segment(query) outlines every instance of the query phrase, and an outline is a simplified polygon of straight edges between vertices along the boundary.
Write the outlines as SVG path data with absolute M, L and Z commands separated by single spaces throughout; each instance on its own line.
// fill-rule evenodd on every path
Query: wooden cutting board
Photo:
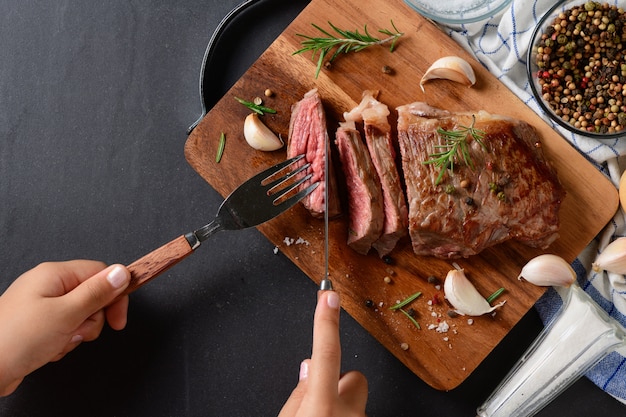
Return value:
M 252 150 L 243 139 L 243 121 L 250 111 L 234 100 L 235 96 L 250 100 L 271 88 L 275 96 L 265 99 L 266 105 L 277 110 L 278 114 L 262 116 L 268 127 L 287 138 L 291 105 L 312 88 L 318 88 L 326 109 L 331 137 L 343 112 L 355 107 L 365 89 L 380 89 L 379 99 L 392 108 L 414 101 L 425 101 L 432 105 L 454 111 L 483 110 L 524 120 L 536 127 L 541 134 L 546 153 L 555 165 L 567 194 L 561 209 L 561 237 L 547 250 L 572 261 L 613 216 L 619 204 L 615 187 L 565 140 L 439 29 L 400 1 L 385 2 L 370 0 L 313 0 L 293 22 L 203 119 L 189 137 L 185 147 L 186 158 L 193 168 L 224 197 L 251 175 L 285 158 L 285 150 L 266 153 Z M 330 223 L 330 275 L 343 300 L 343 308 L 412 371 L 435 389 L 444 390 L 455 388 L 471 373 L 533 305 L 545 290 L 516 279 L 523 265 L 541 252 L 515 243 L 500 244 L 477 256 L 457 261 L 480 292 L 487 296 L 502 286 L 507 290 L 501 299 L 508 302 L 496 314 L 473 318 L 448 316 L 442 288 L 428 282 L 429 275 L 443 280 L 451 266 L 450 262 L 414 255 L 408 240 L 400 242 L 388 264 L 373 254 L 362 256 L 347 247 L 347 217 L 343 216 Z M 313 218 L 299 205 L 258 229 L 314 281 L 319 282 L 324 275 L 323 222 Z M 328 20 L 341 29 L 362 31 L 364 24 L 375 37 L 379 28 L 391 28 L 391 19 L 403 35 L 392 54 L 386 46 L 376 46 L 354 54 L 340 56 L 329 69 L 325 69 L 315 78 L 315 64 L 310 55 L 294 55 L 302 39 L 295 34 L 318 35 L 311 23 L 327 28 Z M 419 81 L 432 62 L 445 55 L 458 55 L 471 62 L 477 76 L 477 83 L 472 89 L 444 80 L 428 82 L 425 93 L 420 90 Z M 420 290 L 423 295 L 410 305 L 417 312 L 418 330 L 402 313 L 390 311 L 389 306 Z M 221 131 L 227 136 L 222 160 L 217 164 L 215 159 Z M 448 332 L 440 332 L 443 321 L 449 326 Z M 392 74 L 382 73 L 385 65 L 393 69 Z

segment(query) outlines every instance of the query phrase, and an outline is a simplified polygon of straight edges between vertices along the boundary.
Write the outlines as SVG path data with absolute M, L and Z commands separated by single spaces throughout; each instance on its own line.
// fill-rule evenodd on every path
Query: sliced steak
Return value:
M 342 168 L 346 179 L 349 211 L 348 245 L 358 253 L 367 254 L 371 248 L 373 243 L 377 241 L 383 229 L 384 217 L 382 192 L 379 180 L 366 146 L 363 142 L 360 133 L 352 127 L 341 126 L 337 129 L 335 143 L 338 149 Z
M 408 210 L 396 163 L 396 151 L 390 125 L 388 121 L 389 108 L 374 97 L 378 94 L 372 91 L 365 91 L 361 103 L 348 113 L 344 113 L 344 118 L 349 122 L 363 121 L 363 128 L 368 150 L 382 187 L 384 208 L 384 224 L 381 236 L 372 245 L 377 251 L 380 257 L 389 254 L 395 247 L 399 239 L 407 235 L 408 231 Z
M 539 138 L 534 128 L 525 122 L 480 111 L 475 113 L 451 113 L 430 107 L 421 102 L 398 107 L 398 133 L 409 206 L 409 230 L 414 252 L 419 255 L 431 255 L 442 258 L 469 257 L 488 247 L 513 238 L 532 247 L 545 248 L 558 238 L 560 205 L 565 193 L 554 170 L 544 156 Z M 437 184 L 440 168 L 432 164 L 424 164 L 446 143 L 436 129 L 457 130 L 462 126 L 471 126 L 475 116 L 474 127 L 484 131 L 483 145 L 469 138 L 469 155 L 473 164 L 473 169 L 457 157 L 452 170 L 448 169 Z
M 320 185 L 315 190 L 302 200 L 303 204 L 314 217 L 320 218 L 324 216 L 324 200 L 325 190 L 324 186 L 325 156 L 325 145 L 328 139 L 328 134 L 325 114 L 321 99 L 315 88 L 304 95 L 303 99 L 293 105 L 290 122 L 287 149 L 287 159 L 305 153 L 305 161 L 312 163 L 309 171 L 312 175 L 311 182 L 321 181 Z M 328 205 L 329 217 L 333 217 L 341 213 L 337 185 L 330 151 L 328 156 L 329 176 L 329 188 L 328 192 L 329 198 Z

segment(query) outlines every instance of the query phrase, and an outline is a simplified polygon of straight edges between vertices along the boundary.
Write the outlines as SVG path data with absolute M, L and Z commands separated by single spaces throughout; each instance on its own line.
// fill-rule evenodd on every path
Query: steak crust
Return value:
M 481 111 L 474 113 L 452 113 L 431 107 L 420 102 L 398 107 L 398 134 L 409 207 L 409 231 L 414 252 L 419 255 L 430 255 L 445 259 L 465 257 L 476 254 L 490 246 L 512 239 L 533 247 L 546 248 L 558 238 L 559 222 L 559 208 L 565 192 L 553 168 L 545 158 L 537 133 L 532 126 L 522 121 Z M 441 169 L 433 164 L 425 164 L 444 142 L 436 129 L 457 130 L 461 126 L 471 126 L 475 116 L 475 128 L 484 131 L 483 145 L 468 137 L 470 157 L 474 168 L 456 159 L 452 172 L 448 169 L 438 184 L 437 179 Z

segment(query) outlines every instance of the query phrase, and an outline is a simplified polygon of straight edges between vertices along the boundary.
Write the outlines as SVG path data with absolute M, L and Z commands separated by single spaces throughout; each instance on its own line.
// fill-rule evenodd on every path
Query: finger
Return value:
M 129 297 L 126 295 L 117 299 L 105 309 L 105 314 L 106 320 L 110 327 L 115 330 L 120 330 L 124 329 L 127 323 L 127 316 L 129 301 Z
M 310 364 L 310 360 L 308 359 L 301 363 L 299 377 L 299 382 L 288 399 L 285 403 L 280 412 L 278 417 L 290 417 L 295 416 L 301 405 L 307 390 L 308 368 Z
M 83 340 L 82 336 L 78 335 L 74 335 L 66 345 L 61 352 L 60 352 L 50 359 L 50 362 L 55 362 L 60 360 L 64 358 L 66 354 L 67 354 L 73 350 L 80 345 L 83 341 Z
M 330 401 L 337 397 L 337 388 L 340 374 L 341 352 L 339 333 L 339 313 L 340 301 L 338 293 L 334 291 L 326 291 L 320 293 L 314 317 L 312 354 L 308 377 L 311 394 L 320 401 Z
M 348 408 L 365 413 L 368 395 L 368 385 L 367 380 L 363 374 L 357 371 L 351 371 L 342 376 L 339 382 L 338 388 L 339 394 L 343 401 L 351 407 Z
M 105 315 L 103 310 L 99 310 L 93 314 L 82 323 L 77 329 L 72 332 L 72 339 L 80 335 L 81 341 L 92 341 L 98 338 L 104 326 L 105 319 Z
M 67 320 L 73 320 L 76 324 L 81 323 L 87 318 L 97 311 L 102 309 L 115 300 L 124 290 L 128 286 L 130 279 L 130 274 L 126 267 L 119 265 L 112 265 L 87 279 L 75 288 L 62 297 L 66 301 L 67 309 Z
M 100 261 L 80 259 L 78 260 L 73 260 L 55 263 L 49 263 L 59 269 L 56 275 L 62 276 L 66 282 L 71 280 L 72 287 L 67 287 L 67 292 L 68 292 L 86 280 L 105 269 L 107 265 Z
M 88 260 L 73 260 L 62 262 L 44 262 L 38 265 L 18 278 L 14 284 L 21 285 L 28 285 L 29 287 L 36 288 L 38 295 L 45 297 L 56 297 L 64 295 L 75 288 L 87 279 L 104 269 L 106 266 L 103 262 Z

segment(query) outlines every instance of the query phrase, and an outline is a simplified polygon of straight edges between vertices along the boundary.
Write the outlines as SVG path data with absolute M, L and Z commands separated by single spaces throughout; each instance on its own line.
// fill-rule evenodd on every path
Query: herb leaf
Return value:
M 293 55 L 300 54 L 305 52 L 312 51 L 312 58 L 315 59 L 315 55 L 319 53 L 315 75 L 316 79 L 320 72 L 325 59 L 335 47 L 336 49 L 327 62 L 331 62 L 341 53 L 357 52 L 373 45 L 380 45 L 391 42 L 390 48 L 390 52 L 394 51 L 397 40 L 404 34 L 399 32 L 392 21 L 391 22 L 394 31 L 387 29 L 379 29 L 379 33 L 387 36 L 386 38 L 380 39 L 371 35 L 365 25 L 361 34 L 358 30 L 350 31 L 339 29 L 330 22 L 327 22 L 337 35 L 333 35 L 316 24 L 311 25 L 325 36 L 317 37 L 301 34 L 296 35 L 305 39 L 301 42 L 302 48 L 294 52 Z
M 503 288 L 501 288 L 497 290 L 486 299 L 489 304 L 490 304 L 506 290 Z
M 220 138 L 216 155 L 215 159 L 216 163 L 219 163 L 222 157 L 224 151 L 226 138 L 224 132 L 221 132 Z
M 409 318 L 416 327 L 421 330 L 421 326 L 420 325 L 408 312 L 401 308 L 398 310 L 403 313 L 407 318 Z
M 404 300 L 390 307 L 391 310 L 396 310 L 400 309 L 413 301 L 423 294 L 420 292 L 416 292 L 416 293 L 408 297 Z
M 251 110 L 259 114 L 260 115 L 264 115 L 264 113 L 269 113 L 273 114 L 277 113 L 277 111 L 271 108 L 260 105 L 258 105 L 252 102 L 244 100 L 240 98 L 236 97 L 234 97 L 237 101 L 245 106 Z
M 470 137 L 481 145 L 483 149 L 488 150 L 482 140 L 484 138 L 485 132 L 474 127 L 475 121 L 475 116 L 472 116 L 472 123 L 469 127 L 465 126 L 461 126 L 456 130 L 447 130 L 440 127 L 437 128 L 437 134 L 445 141 L 444 145 L 434 145 L 435 152 L 429 154 L 430 159 L 423 162 L 423 164 L 433 164 L 440 169 L 435 185 L 440 184 L 444 174 L 449 170 L 453 174 L 455 165 L 460 158 L 470 169 L 474 170 L 474 165 L 469 150 L 468 138 Z

